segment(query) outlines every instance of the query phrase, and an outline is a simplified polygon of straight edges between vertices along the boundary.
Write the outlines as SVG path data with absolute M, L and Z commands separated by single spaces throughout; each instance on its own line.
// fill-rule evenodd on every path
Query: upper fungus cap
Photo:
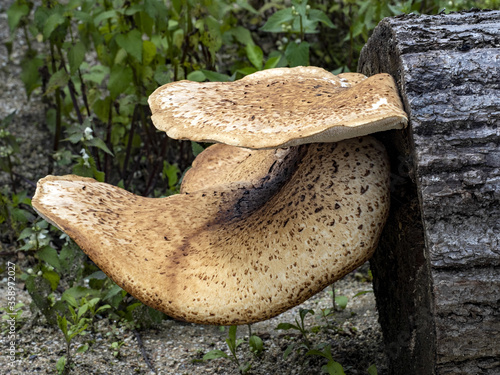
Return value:
M 407 117 L 403 109 L 393 78 L 387 74 L 378 74 L 367 78 L 359 73 L 348 73 L 336 76 L 323 69 L 315 67 L 272 68 L 254 73 L 234 82 L 204 82 L 179 81 L 167 84 L 157 89 L 149 98 L 153 122 L 158 129 L 166 131 L 169 137 L 205 142 L 218 142 L 240 147 L 259 149 L 285 147 L 308 143 L 332 142 L 386 130 L 403 128 L 407 123 Z
M 384 147 L 372 137 L 348 139 L 337 143 L 303 145 L 283 150 L 237 151 L 233 162 L 230 155 L 235 148 L 227 145 L 216 145 L 199 155 L 194 174 L 209 170 L 214 151 L 226 155 L 224 164 L 230 165 L 215 184 L 209 183 L 196 187 L 188 181 L 183 193 L 160 199 L 140 197 L 117 187 L 79 176 L 47 177 L 39 181 L 32 203 L 41 216 L 68 234 L 98 266 L 121 287 L 146 304 L 178 319 L 198 323 L 225 325 L 250 323 L 270 318 L 300 303 L 365 262 L 373 254 L 388 213 L 389 203 L 389 167 Z M 250 171 L 246 176 L 238 171 Z

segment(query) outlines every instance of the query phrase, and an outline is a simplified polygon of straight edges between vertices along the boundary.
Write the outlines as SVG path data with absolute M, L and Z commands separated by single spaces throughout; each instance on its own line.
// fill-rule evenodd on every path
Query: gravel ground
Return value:
M 371 283 L 360 280 L 360 273 L 352 273 L 335 284 L 336 293 L 349 297 L 349 302 L 346 309 L 328 318 L 331 329 L 309 334 L 312 345 L 329 344 L 335 360 L 342 364 L 347 374 L 367 374 L 366 369 L 374 363 L 380 375 L 386 373 L 386 360 L 382 347 L 382 337 L 378 323 L 373 292 L 354 297 L 360 291 L 371 291 Z M 211 350 L 218 349 L 228 352 L 225 342 L 227 330 L 222 331 L 220 327 L 199 325 L 170 320 L 166 320 L 158 327 L 139 332 L 146 354 L 158 374 L 238 374 L 237 366 L 227 359 L 219 359 L 201 362 L 195 361 Z M 292 323 L 299 315 L 299 309 L 313 309 L 316 314 L 307 316 L 306 327 L 325 326 L 325 322 L 321 317 L 321 309 L 332 307 L 332 298 L 328 288 L 304 303 L 272 319 L 252 325 L 252 332 L 262 338 L 265 350 L 259 358 L 253 358 L 246 341 L 239 347 L 238 356 L 241 362 L 252 361 L 251 374 L 319 374 L 326 361 L 318 357 L 304 356 L 305 351 L 293 352 L 286 360 L 282 357 L 289 343 L 301 341 L 300 334 L 292 331 L 275 330 L 279 323 L 286 322 Z M 143 357 L 134 332 L 115 322 L 104 319 L 98 322 L 96 332 L 74 339 L 73 354 L 80 345 L 88 343 L 91 348 L 84 354 L 74 354 L 75 367 L 71 374 L 152 374 Z M 17 359 L 12 367 L 6 363 L 8 370 L 5 374 L 54 374 L 57 360 L 66 353 L 62 335 L 58 330 L 44 324 L 42 319 L 33 320 L 28 308 L 30 297 L 20 284 L 16 296 L 17 300 L 26 304 L 24 316 L 27 324 L 17 332 L 16 343 Z M 2 279 L 0 305 L 6 306 L 5 286 L 8 280 Z M 116 341 L 124 343 L 120 350 L 120 355 L 115 358 L 111 344 Z M 248 330 L 245 325 L 238 328 L 238 337 L 247 338 Z M 8 348 L 5 332 L 2 337 L 2 348 Z
M 382 337 L 372 292 L 353 298 L 355 293 L 372 289 L 371 283 L 361 280 L 360 274 L 352 273 L 335 284 L 337 293 L 349 297 L 348 308 L 328 318 L 329 328 L 310 335 L 313 345 L 330 344 L 334 359 L 342 364 L 347 374 L 367 374 L 366 369 L 373 364 L 377 366 L 378 374 L 386 373 L 386 358 L 383 352 Z M 0 119 L 16 110 L 16 117 L 8 130 L 20 139 L 22 159 L 16 170 L 23 178 L 18 190 L 27 189 L 30 195 L 35 189 L 27 180 L 34 182 L 44 176 L 50 151 L 50 137 L 43 123 L 43 107 L 38 93 L 29 102 L 19 77 L 23 45 L 16 38 L 12 55 L 8 56 L 4 43 L 9 38 L 5 10 L 8 2 L 0 1 L 0 112 Z M 167 319 L 160 326 L 140 332 L 145 352 L 158 374 L 238 374 L 237 366 L 227 359 L 197 361 L 208 351 L 218 349 L 228 352 L 225 342 L 228 330 L 222 331 L 220 327 L 196 325 Z M 326 361 L 317 356 L 305 356 L 305 351 L 291 353 L 286 360 L 282 357 L 289 343 L 298 342 L 302 339 L 296 332 L 275 330 L 280 322 L 293 323 L 300 309 L 313 309 L 317 314 L 306 319 L 307 327 L 323 326 L 327 323 L 319 317 L 321 309 L 330 308 L 332 301 L 327 289 L 302 304 L 272 319 L 252 325 L 252 332 L 261 337 L 264 343 L 264 351 L 259 358 L 253 358 L 246 341 L 241 345 L 238 351 L 240 362 L 252 361 L 251 374 L 319 374 Z M 102 319 L 98 322 L 96 332 L 74 339 L 73 352 L 82 344 L 89 343 L 89 350 L 82 354 L 75 354 L 73 374 L 153 374 L 144 360 L 135 332 L 117 323 Z M 6 331 L 2 328 L 0 366 L 4 374 L 55 374 L 56 361 L 66 352 L 63 338 L 59 330 L 46 325 L 43 319 L 31 314 L 28 307 L 31 301 L 22 284 L 16 284 L 16 301 L 25 303 L 23 316 L 24 326 L 16 331 L 16 362 L 10 363 L 5 355 L 9 342 Z M 3 274 L 0 286 L 0 308 L 7 305 L 7 278 Z M 13 261 L 23 270 L 23 260 L 12 254 L 2 257 L 2 263 Z M 123 342 L 118 356 L 113 356 L 112 342 Z M 248 333 L 247 326 L 238 328 L 238 336 L 245 338 Z M 9 181 L 7 174 L 0 172 L 0 187 Z

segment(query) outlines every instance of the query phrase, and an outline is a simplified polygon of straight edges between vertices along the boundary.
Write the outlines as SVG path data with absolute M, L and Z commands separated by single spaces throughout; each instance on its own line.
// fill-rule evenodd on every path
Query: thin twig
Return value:
M 123 165 L 122 176 L 122 180 L 125 182 L 127 179 L 127 173 L 128 167 L 131 151 L 133 139 L 135 132 L 135 124 L 138 111 L 138 106 L 136 105 L 132 116 L 130 132 L 129 131 L 129 136 L 126 148 L 126 152 L 124 161 Z
M 139 347 L 144 360 L 152 372 L 156 374 L 157 373 L 154 367 L 149 360 L 149 359 L 145 350 L 140 334 L 137 329 L 134 329 L 134 333 Z
M 36 184 L 36 183 L 25 177 L 19 174 L 20 173 L 13 172 L 13 175 L 21 179 L 25 182 L 34 187 L 38 186 Z
M 144 196 L 148 196 L 151 191 L 152 187 L 153 189 L 156 184 L 156 182 L 158 175 L 158 173 L 161 168 L 163 164 L 163 160 L 165 159 L 166 146 L 168 142 L 168 137 L 165 136 L 163 140 L 160 152 L 157 158 L 156 162 L 150 175 L 147 184 L 144 194 Z
M 109 149 L 113 152 L 113 148 L 111 142 L 111 137 L 113 121 L 113 103 L 111 100 L 109 108 L 108 122 L 107 125 L 105 142 Z M 107 152 L 104 155 L 104 164 L 105 182 L 109 182 L 110 181 L 110 177 L 108 172 L 110 172 L 111 168 L 111 161 L 110 156 Z

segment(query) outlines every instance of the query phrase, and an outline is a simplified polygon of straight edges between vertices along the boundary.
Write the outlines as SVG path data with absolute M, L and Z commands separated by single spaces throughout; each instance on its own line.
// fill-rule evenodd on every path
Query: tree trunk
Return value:
M 453 14 L 430 16 L 403 16 L 382 20 L 362 51 L 358 70 L 367 76 L 386 71 L 396 79 L 410 123 L 407 129 L 379 134 L 389 150 L 393 166 L 391 214 L 377 251 L 371 262 L 378 308 L 392 374 L 500 374 L 500 37 L 500 11 L 471 11 Z

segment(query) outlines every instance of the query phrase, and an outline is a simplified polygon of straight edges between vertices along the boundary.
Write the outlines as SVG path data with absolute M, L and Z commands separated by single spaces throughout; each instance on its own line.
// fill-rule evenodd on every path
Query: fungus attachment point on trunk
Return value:
M 246 324 L 270 318 L 302 302 L 365 262 L 374 251 L 389 211 L 389 165 L 383 144 L 371 137 L 358 137 L 372 132 L 404 127 L 407 121 L 391 77 L 384 75 L 367 78 L 357 73 L 334 76 L 322 69 L 300 67 L 259 72 L 233 83 L 201 84 L 182 81 L 159 88 L 150 98 L 155 125 L 174 137 L 229 143 L 212 145 L 200 154 L 184 177 L 180 194 L 159 199 L 141 197 L 114 186 L 78 176 L 48 177 L 40 180 L 32 204 L 41 216 L 71 236 L 96 264 L 121 287 L 146 304 L 178 319 L 197 323 L 225 325 Z
M 234 82 L 204 82 L 179 81 L 167 84 L 157 89 L 149 98 L 153 122 L 158 129 L 166 131 L 170 138 L 207 142 L 218 142 L 236 146 L 256 149 L 285 147 L 308 143 L 332 142 L 385 130 L 404 128 L 407 121 L 393 78 L 387 74 L 378 74 L 368 78 L 359 73 L 347 73 L 336 76 L 318 67 L 296 67 L 271 69 L 257 72 Z

